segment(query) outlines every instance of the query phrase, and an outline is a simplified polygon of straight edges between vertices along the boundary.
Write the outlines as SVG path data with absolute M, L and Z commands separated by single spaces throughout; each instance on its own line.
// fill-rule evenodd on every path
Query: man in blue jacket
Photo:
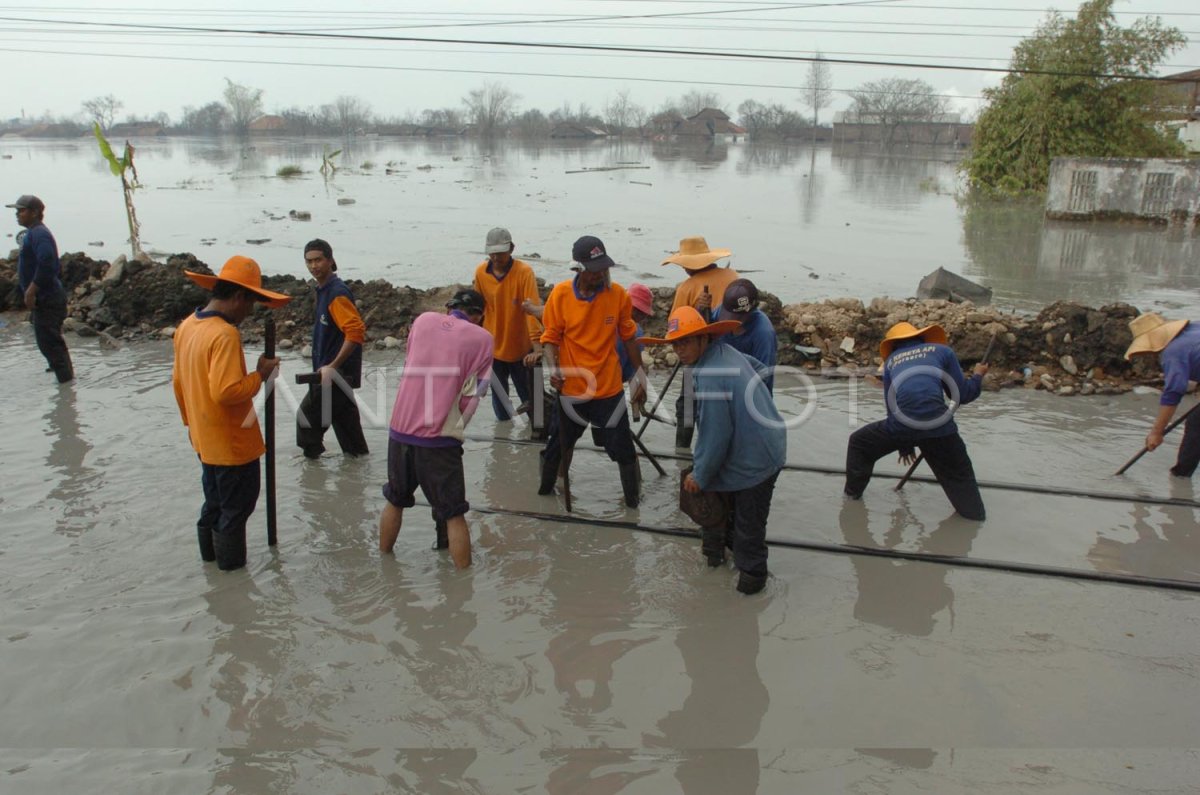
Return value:
M 905 464 L 914 461 L 914 448 L 919 447 L 954 508 L 964 518 L 982 521 L 986 516 L 970 458 L 953 419 L 954 408 L 969 403 L 978 398 L 988 366 L 982 363 L 976 365 L 972 377 L 965 379 L 955 353 L 946 345 L 947 338 L 944 330 L 937 324 L 918 329 L 905 321 L 890 328 L 880 346 L 880 353 L 885 360 L 883 378 L 887 418 L 864 426 L 851 434 L 848 445 L 844 493 L 853 499 L 860 499 L 870 479 L 875 461 L 898 449 Z M 953 405 L 947 406 L 945 398 L 948 394 Z
M 1147 450 L 1153 450 L 1162 444 L 1165 430 L 1175 413 L 1191 381 L 1200 381 L 1200 326 L 1193 326 L 1187 320 L 1167 321 L 1155 313 L 1145 313 L 1129 323 L 1134 338 L 1125 355 L 1126 360 L 1140 354 L 1151 355 L 1159 352 L 1164 381 L 1159 410 L 1145 443 Z M 1200 411 L 1192 411 L 1186 421 L 1176 463 L 1170 470 L 1173 476 L 1191 478 L 1200 462 Z
M 736 590 L 748 595 L 762 590 L 768 577 L 766 528 L 775 482 L 786 460 L 786 427 L 762 378 L 763 366 L 718 339 L 736 328 L 735 321 L 721 321 L 707 325 L 697 309 L 682 305 L 670 314 L 665 339 L 646 338 L 638 341 L 654 344 L 669 343 L 683 365 L 692 366 L 698 410 L 692 472 L 684 479 L 683 489 L 691 493 L 720 492 L 729 510 L 728 541 L 733 550 L 734 562 L 740 573 Z M 711 545 L 707 538 L 703 550 L 711 567 L 725 562 L 723 544 Z
M 763 379 L 768 389 L 773 393 L 773 378 L 777 360 L 777 336 L 769 317 L 759 308 L 759 292 L 751 280 L 739 278 L 727 286 L 715 320 L 736 320 L 740 326 L 720 340 L 736 350 L 760 362 L 768 370 Z
M 36 195 L 22 195 L 13 203 L 5 206 L 16 209 L 16 221 L 27 230 L 19 235 L 18 282 L 26 308 L 30 310 L 37 346 L 60 383 L 66 383 L 74 378 L 72 362 L 62 332 L 62 325 L 66 317 L 67 296 L 60 279 L 61 268 L 55 239 L 43 222 L 45 205 Z

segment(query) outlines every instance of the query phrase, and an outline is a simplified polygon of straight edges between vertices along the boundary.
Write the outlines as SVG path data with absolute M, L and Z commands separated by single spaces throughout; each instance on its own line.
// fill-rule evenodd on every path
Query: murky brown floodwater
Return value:
M 11 314 L 0 331 L 7 400 L 0 420 L 3 529 L 0 552 L 0 793 L 494 793 L 1097 792 L 1194 792 L 1200 717 L 1200 602 L 1195 594 L 774 547 L 768 590 L 749 599 L 735 593 L 732 569 L 707 570 L 694 540 L 486 512 L 470 513 L 476 566 L 463 573 L 428 548 L 434 532 L 423 508 L 408 512 L 394 559 L 377 555 L 375 537 L 386 465 L 384 426 L 400 362 L 375 354 L 363 401 L 374 451 L 366 460 L 305 462 L 291 445 L 286 395 L 280 399 L 279 548 L 266 548 L 262 506 L 251 522 L 249 569 L 224 575 L 198 561 L 193 529 L 199 498 L 198 467 L 172 404 L 169 345 L 153 342 L 114 351 L 71 337 L 79 381 L 59 389 L 43 372 L 28 326 Z M 978 526 L 954 518 L 938 487 L 914 481 L 899 495 L 879 478 L 859 504 L 843 504 L 838 476 L 788 471 L 779 482 L 769 530 L 772 539 L 856 544 L 1200 581 L 1196 509 L 986 490 L 989 520 Z M 987 395 L 958 416 L 982 480 L 1191 498 L 1191 485 L 1165 473 L 1174 448 L 1148 456 L 1123 479 L 1108 475 L 1140 445 L 1155 397 L 1069 399 L 1012 391 Z M 535 495 L 537 448 L 506 442 L 524 437 L 522 428 L 495 427 L 486 407 L 471 428 L 467 459 L 469 498 L 478 510 L 561 512 L 560 498 Z M 671 476 L 660 480 L 645 463 L 646 499 L 639 512 L 620 507 L 613 464 L 600 454 L 580 451 L 573 470 L 576 514 L 666 527 L 686 524 L 673 505 L 678 461 L 663 461 Z M 816 386 L 816 415 L 789 435 L 790 463 L 840 467 L 852 421 L 850 384 L 826 381 Z M 860 385 L 856 399 L 862 421 L 883 415 L 878 393 Z M 777 388 L 786 413 L 798 414 L 805 390 L 783 378 Z M 671 447 L 671 429 L 654 424 L 646 434 L 652 451 Z M 305 366 L 294 356 L 284 361 L 285 380 Z
M 469 279 L 488 229 L 499 224 L 512 229 L 520 255 L 532 255 L 536 272 L 551 282 L 565 278 L 570 244 L 583 233 L 600 235 L 619 264 L 618 279 L 668 287 L 681 279 L 680 268 L 658 264 L 682 237 L 698 234 L 733 251 L 732 265 L 788 302 L 840 297 L 910 296 L 923 276 L 941 265 L 995 288 L 997 303 L 1033 310 L 1060 298 L 1098 305 L 1120 300 L 1175 316 L 1200 317 L 1200 236 L 1153 226 L 1043 223 L 1041 203 L 960 203 L 955 197 L 957 152 L 944 146 L 884 153 L 871 149 L 737 144 L 693 145 L 642 141 L 581 143 L 364 138 L 353 141 L 255 139 L 245 146 L 226 139 L 136 140 L 139 174 L 145 185 L 135 197 L 147 249 L 168 254 L 190 251 L 216 267 L 234 252 L 254 255 L 268 272 L 306 276 L 300 254 L 305 241 L 317 236 L 331 240 L 346 278 L 381 278 L 425 288 Z M 89 137 L 78 141 L 0 140 L 0 177 L 12 191 L 38 193 L 49 205 L 47 220 L 62 248 L 109 260 L 126 251 L 121 189 Z M 344 148 L 338 173 L 326 182 L 317 172 L 324 149 Z M 307 173 L 291 180 L 274 176 L 281 166 L 298 166 Z M 293 220 L 291 210 L 311 212 L 311 222 Z M 568 173 L 620 166 L 620 170 Z

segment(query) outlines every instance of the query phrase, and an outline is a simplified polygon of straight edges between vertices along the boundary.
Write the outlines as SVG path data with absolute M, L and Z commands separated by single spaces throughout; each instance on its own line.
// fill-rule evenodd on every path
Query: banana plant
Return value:
M 102 155 L 107 161 L 113 174 L 121 179 L 125 207 L 129 228 L 132 253 L 135 258 L 143 254 L 140 242 L 140 228 L 133 201 L 133 191 L 140 186 L 134 160 L 134 147 L 126 140 L 123 156 L 118 159 L 103 133 L 99 123 L 95 123 L 93 130 Z
M 330 152 L 327 145 L 323 157 L 323 161 L 319 171 L 327 179 L 333 176 L 337 169 L 337 167 L 334 162 L 334 158 L 341 154 L 342 150 L 340 149 Z

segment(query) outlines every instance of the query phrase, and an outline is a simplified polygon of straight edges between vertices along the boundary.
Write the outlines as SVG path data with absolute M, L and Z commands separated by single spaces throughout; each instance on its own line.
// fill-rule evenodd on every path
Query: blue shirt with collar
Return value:
M 742 334 L 729 333 L 719 340 L 729 345 L 736 350 L 760 362 L 767 368 L 768 373 L 762 377 L 769 390 L 773 393 L 774 373 L 778 353 L 777 336 L 769 317 L 759 309 L 754 309 L 742 323 Z
M 948 346 L 916 339 L 898 342 L 884 365 L 883 384 L 887 410 L 886 431 L 913 438 L 935 438 L 958 433 L 952 410 L 946 403 L 947 395 L 960 406 L 971 402 L 981 395 L 982 376 L 965 377 L 955 354 Z
M 66 293 L 60 279 L 61 267 L 56 242 L 51 232 L 44 224 L 40 222 L 26 229 L 18 257 L 18 276 L 19 288 L 23 294 L 31 284 L 37 284 L 39 292 L 48 295 Z
M 1189 380 L 1200 381 L 1200 326 L 1189 322 L 1168 344 L 1160 354 L 1160 361 L 1164 376 L 1164 388 L 1160 400 L 1160 406 L 1175 406 L 1179 404 L 1187 390 Z
M 763 380 L 763 365 L 718 340 L 712 342 L 693 367 L 693 376 L 698 408 L 692 476 L 702 490 L 709 491 L 739 491 L 757 485 L 779 471 L 786 462 L 786 427 Z

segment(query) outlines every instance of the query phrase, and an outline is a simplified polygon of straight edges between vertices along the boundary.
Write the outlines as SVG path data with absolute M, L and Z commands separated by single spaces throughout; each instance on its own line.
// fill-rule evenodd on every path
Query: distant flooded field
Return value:
M 941 265 L 994 288 L 997 302 L 1026 309 L 1064 298 L 1095 305 L 1121 300 L 1178 315 L 1200 310 L 1200 245 L 1195 234 L 1146 225 L 1043 223 L 1040 202 L 960 203 L 956 150 L 941 146 L 884 153 L 864 148 L 614 141 L 588 143 L 364 138 L 348 142 L 314 139 L 139 139 L 135 161 L 144 186 L 135 197 L 146 248 L 161 253 L 191 252 L 214 265 L 236 252 L 254 255 L 268 272 L 304 273 L 300 249 L 313 236 L 331 240 L 345 276 L 426 287 L 468 280 L 489 227 L 510 227 L 518 249 L 549 282 L 565 277 L 571 242 L 582 233 L 598 234 L 623 268 L 617 279 L 666 286 L 680 280 L 679 268 L 657 264 L 685 236 L 702 234 L 712 246 L 733 249 L 732 265 L 788 302 L 835 297 L 909 296 L 922 276 Z M 62 248 L 109 260 L 128 249 L 120 188 L 91 138 L 63 142 L 0 139 L 0 176 L 13 194 L 35 192 L 49 204 L 47 220 Z M 323 154 L 341 148 L 332 177 L 319 174 Z M 287 165 L 302 170 L 295 178 L 275 175 Z M 311 213 L 310 221 L 296 220 L 289 212 Z

